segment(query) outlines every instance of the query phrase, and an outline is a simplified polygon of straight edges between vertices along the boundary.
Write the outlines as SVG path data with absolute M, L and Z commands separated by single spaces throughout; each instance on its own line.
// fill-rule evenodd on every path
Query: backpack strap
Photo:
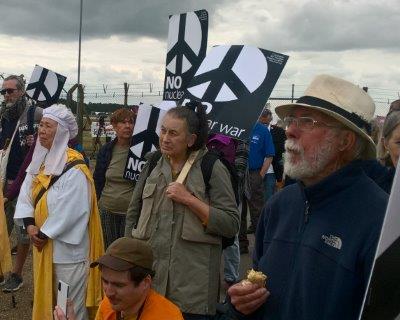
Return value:
M 201 164 L 201 169 L 205 185 L 205 190 L 206 194 L 210 195 L 210 180 L 214 164 L 215 164 L 216 160 L 220 160 L 223 165 L 225 166 L 228 171 L 230 178 L 235 197 L 236 203 L 239 204 L 238 198 L 237 185 L 237 181 L 236 172 L 234 172 L 234 168 L 230 165 L 229 161 L 224 158 L 219 150 L 214 149 L 210 150 L 203 156 Z M 229 238 L 222 236 L 221 239 L 222 250 L 234 244 L 235 237 L 231 237 Z
M 35 105 L 32 105 L 28 108 L 27 113 L 27 120 L 28 134 L 33 135 L 34 133 L 34 118 L 36 107 Z
M 34 209 L 42 197 L 50 188 L 62 175 L 75 166 L 81 164 L 85 164 L 86 166 L 86 162 L 84 160 L 78 159 L 68 163 L 65 167 L 61 174 L 57 176 L 53 176 L 51 179 L 47 189 L 43 187 L 39 192 L 37 196 L 34 201 Z
M 201 161 L 201 169 L 205 186 L 205 193 L 209 195 L 210 187 L 210 183 L 209 183 L 211 176 L 214 164 L 215 164 L 216 160 L 220 159 L 220 155 L 219 155 L 217 150 L 211 150 L 204 154 L 204 155 Z
M 221 163 L 225 166 L 228 171 L 230 178 L 235 197 L 236 202 L 238 205 L 240 201 L 238 191 L 238 178 L 236 170 L 229 162 L 229 161 L 224 158 L 221 152 L 215 149 L 210 150 L 203 156 L 201 164 L 201 169 L 206 189 L 205 188 L 206 194 L 209 194 L 210 188 L 210 183 L 209 183 L 211 176 L 214 164 L 215 164 L 216 160 L 220 160 Z

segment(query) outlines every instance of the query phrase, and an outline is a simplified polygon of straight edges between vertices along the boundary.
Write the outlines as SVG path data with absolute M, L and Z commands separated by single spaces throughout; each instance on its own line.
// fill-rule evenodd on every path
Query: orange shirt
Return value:
M 157 293 L 151 289 L 145 301 L 142 312 L 138 320 L 183 320 L 183 317 L 178 307 L 164 297 Z M 101 303 L 97 312 L 95 320 L 116 320 L 116 311 L 113 310 L 109 301 L 105 296 Z

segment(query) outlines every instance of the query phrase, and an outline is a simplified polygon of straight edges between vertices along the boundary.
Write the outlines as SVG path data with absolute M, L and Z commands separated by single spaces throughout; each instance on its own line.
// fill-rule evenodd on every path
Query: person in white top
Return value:
M 34 246 L 34 284 L 35 288 L 34 297 L 33 319 L 39 319 L 40 314 L 51 314 L 54 302 L 51 297 L 46 305 L 46 295 L 53 296 L 57 289 L 58 281 L 61 280 L 69 284 L 69 296 L 75 303 L 75 311 L 78 319 L 87 319 L 87 312 L 85 304 L 90 244 L 89 239 L 89 219 L 91 212 L 91 200 L 95 194 L 87 175 L 88 170 L 85 166 L 79 153 L 67 147 L 68 140 L 75 137 L 78 131 L 76 120 L 70 110 L 61 105 L 54 105 L 44 110 L 39 129 L 39 143 L 36 145 L 31 163 L 27 170 L 27 174 L 22 186 L 14 218 L 17 224 L 24 224 Z M 57 175 L 57 180 L 52 182 Z

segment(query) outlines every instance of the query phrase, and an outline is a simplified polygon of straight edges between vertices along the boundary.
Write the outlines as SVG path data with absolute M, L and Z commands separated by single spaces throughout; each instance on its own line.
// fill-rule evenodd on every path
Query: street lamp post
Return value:
M 81 85 L 80 82 L 80 77 L 81 55 L 81 45 L 82 23 L 83 0 L 80 0 L 80 20 L 79 35 L 79 39 L 78 60 L 78 80 L 77 101 L 77 114 L 78 130 L 79 128 L 78 135 L 78 139 L 81 144 L 83 143 L 82 139 L 83 125 L 83 99 L 84 98 L 79 95 L 83 94 L 83 90 L 79 90 Z

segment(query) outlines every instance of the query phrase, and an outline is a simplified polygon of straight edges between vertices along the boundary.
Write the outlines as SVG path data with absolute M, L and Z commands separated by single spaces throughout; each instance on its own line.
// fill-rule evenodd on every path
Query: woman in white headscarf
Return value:
M 69 284 L 69 296 L 75 303 L 75 310 L 79 319 L 87 319 L 87 311 L 85 306 L 96 306 L 101 301 L 101 291 L 100 276 L 92 273 L 88 276 L 88 259 L 95 259 L 103 253 L 103 245 L 101 227 L 97 206 L 94 186 L 91 174 L 85 163 L 81 154 L 67 146 L 69 140 L 77 135 L 78 129 L 76 121 L 71 111 L 62 105 L 53 105 L 43 111 L 43 117 L 40 123 L 38 134 L 39 143 L 35 147 L 31 163 L 27 170 L 27 174 L 21 189 L 14 218 L 18 224 L 24 224 L 34 246 L 33 254 L 34 276 L 34 301 L 32 319 L 50 320 L 55 302 L 53 299 L 57 290 L 58 281 L 61 280 Z

